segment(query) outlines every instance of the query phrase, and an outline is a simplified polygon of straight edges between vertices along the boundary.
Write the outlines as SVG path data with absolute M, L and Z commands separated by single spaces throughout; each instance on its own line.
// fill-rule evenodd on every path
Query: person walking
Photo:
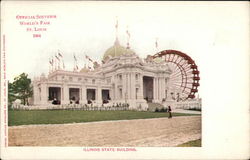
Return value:
M 172 118 L 172 114 L 171 111 L 172 111 L 170 106 L 168 106 L 168 111 L 169 115 L 168 118 Z

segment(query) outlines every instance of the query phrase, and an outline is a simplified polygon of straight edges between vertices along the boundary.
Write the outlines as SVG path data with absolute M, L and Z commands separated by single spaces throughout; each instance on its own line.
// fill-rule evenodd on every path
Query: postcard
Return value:
M 249 159 L 249 89 L 249 35 L 249 2 L 190 2 L 104 1 L 2 1 L 1 6 L 1 159 L 166 159 Z

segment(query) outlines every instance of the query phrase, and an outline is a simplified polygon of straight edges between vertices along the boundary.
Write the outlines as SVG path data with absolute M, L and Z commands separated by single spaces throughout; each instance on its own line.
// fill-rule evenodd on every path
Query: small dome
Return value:
M 111 56 L 112 57 L 119 56 L 123 54 L 133 54 L 134 52 L 134 51 L 130 49 L 126 49 L 126 48 L 120 45 L 118 40 L 117 39 L 113 46 L 107 49 L 103 56 L 103 60 L 107 60 L 106 59 Z
M 85 64 L 84 68 L 81 69 L 80 72 L 83 73 L 89 72 L 89 70 L 86 66 Z

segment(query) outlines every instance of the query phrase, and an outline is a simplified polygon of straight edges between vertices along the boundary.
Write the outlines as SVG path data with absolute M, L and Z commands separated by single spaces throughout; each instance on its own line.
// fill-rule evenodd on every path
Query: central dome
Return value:
M 134 51 L 130 49 L 128 49 L 120 45 L 118 39 L 116 39 L 116 40 L 113 46 L 112 46 L 106 50 L 103 56 L 103 59 L 104 61 L 110 57 L 110 56 L 113 57 L 119 56 L 125 54 L 130 54 L 134 53 Z

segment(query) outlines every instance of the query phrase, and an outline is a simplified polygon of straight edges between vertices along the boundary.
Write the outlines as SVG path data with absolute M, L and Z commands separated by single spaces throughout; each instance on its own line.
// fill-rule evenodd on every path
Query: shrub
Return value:
M 188 110 L 201 111 L 201 108 L 192 108 L 194 107 L 188 109 Z
M 167 109 L 165 108 L 161 108 L 160 112 L 167 112 Z

